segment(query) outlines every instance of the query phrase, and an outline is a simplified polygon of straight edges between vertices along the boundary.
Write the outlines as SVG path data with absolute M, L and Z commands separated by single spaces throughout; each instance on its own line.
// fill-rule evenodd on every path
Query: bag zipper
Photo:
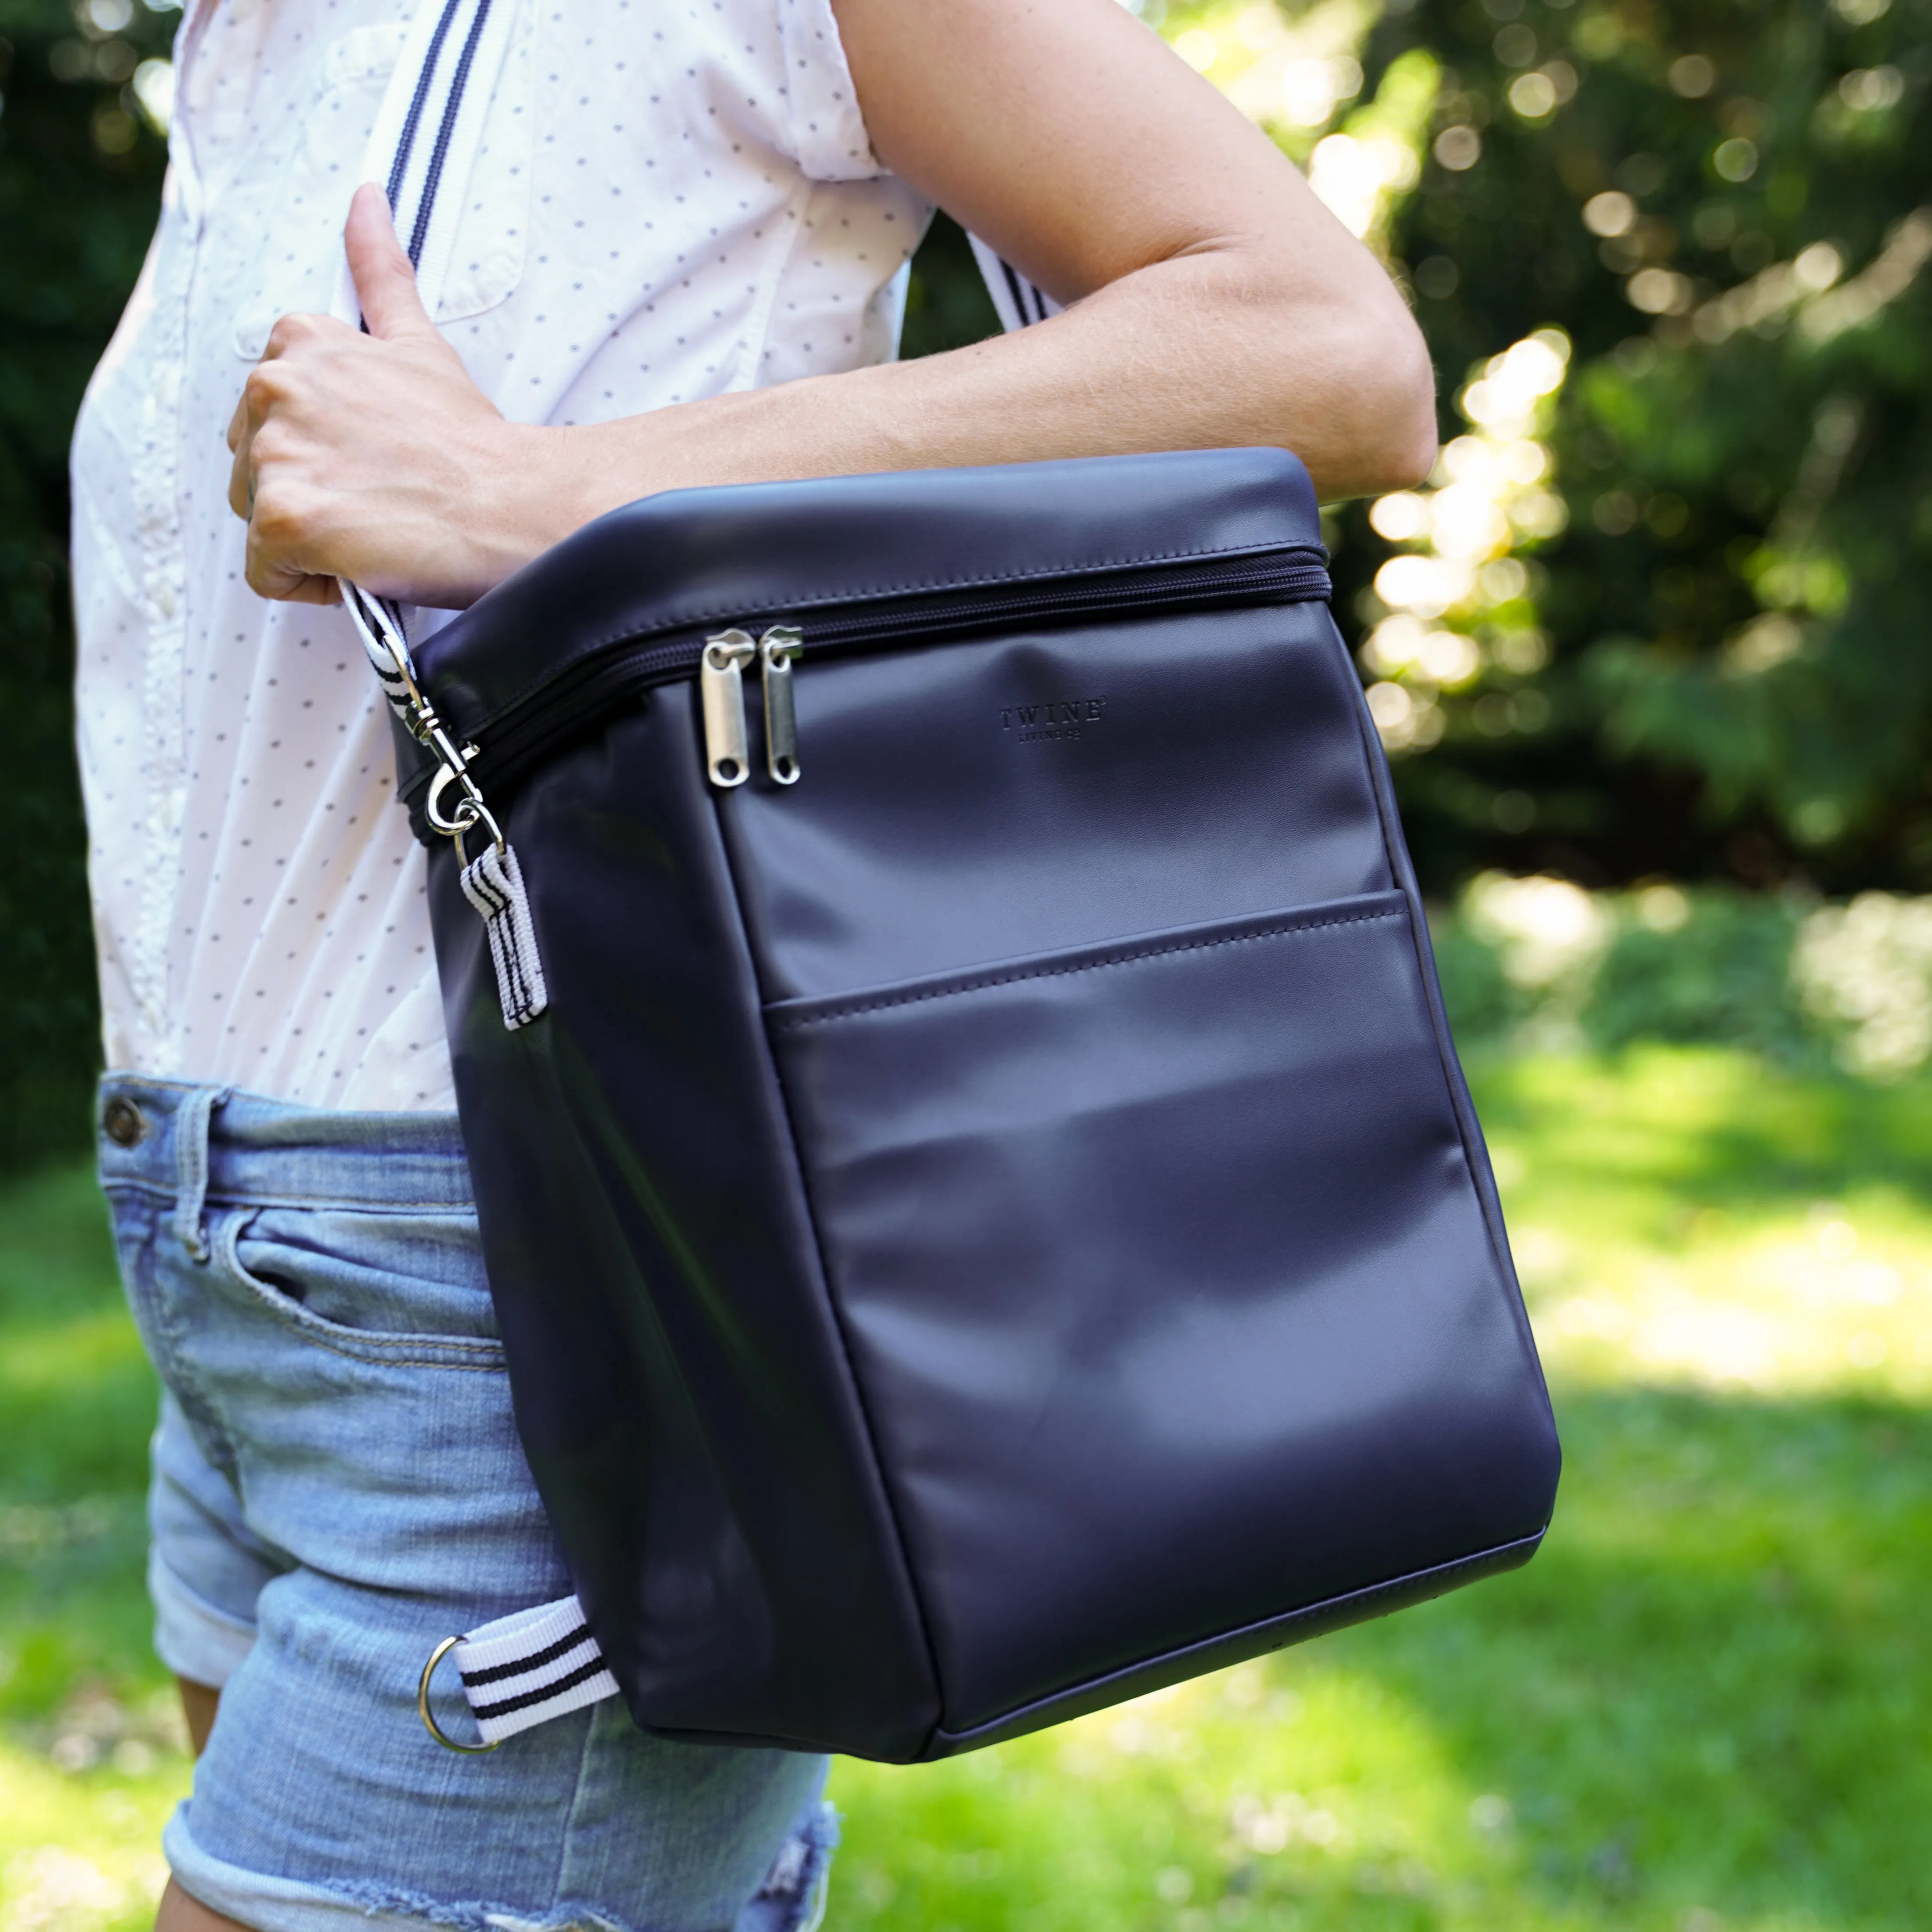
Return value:
M 802 649 L 802 632 L 795 626 L 770 627 L 756 643 L 742 629 L 733 628 L 706 638 L 699 671 L 708 776 L 715 788 L 728 790 L 745 782 L 750 768 L 743 688 L 744 666 L 755 658 L 760 667 L 765 730 L 767 770 L 774 782 L 783 786 L 797 783 L 800 772 L 791 670 L 792 658 Z
M 742 687 L 743 666 L 757 654 L 758 647 L 747 632 L 735 628 L 707 638 L 701 658 L 699 675 L 708 776 L 714 786 L 727 789 L 743 784 L 749 776 L 750 765 Z
M 707 774 L 717 789 L 734 789 L 750 776 L 750 754 L 742 686 L 747 668 L 757 662 L 765 702 L 766 772 L 777 784 L 790 786 L 800 778 L 800 754 L 792 700 L 793 666 L 807 647 L 804 631 L 794 623 L 771 626 L 757 639 L 738 626 L 697 640 L 687 636 L 608 651 L 491 728 L 476 760 L 479 776 L 500 784 L 620 703 L 654 686 L 696 675 L 705 725 Z M 1309 546 L 1269 552 L 1009 592 L 849 612 L 812 626 L 809 648 L 813 658 L 836 651 L 886 647 L 996 628 L 1026 621 L 1113 611 L 1148 616 L 1196 605 L 1325 601 L 1330 590 L 1324 552 Z

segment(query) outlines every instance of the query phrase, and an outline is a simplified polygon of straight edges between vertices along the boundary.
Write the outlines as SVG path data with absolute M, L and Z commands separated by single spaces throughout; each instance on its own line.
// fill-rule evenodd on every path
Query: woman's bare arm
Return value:
M 269 596 L 325 598 L 338 574 L 414 602 L 458 607 L 603 510 L 667 488 L 1134 451 L 1264 443 L 1295 449 L 1326 499 L 1402 486 L 1427 472 L 1436 446 L 1431 372 L 1419 333 L 1385 272 L 1321 205 L 1274 146 L 1112 0 L 835 0 L 847 53 L 880 160 L 996 247 L 1069 310 L 1027 331 L 945 355 L 712 398 L 599 425 L 547 429 L 506 423 L 428 320 L 374 190 L 359 196 L 347 239 L 371 334 L 318 317 L 285 317 L 249 382 L 232 427 L 236 510 L 251 517 L 249 580 Z

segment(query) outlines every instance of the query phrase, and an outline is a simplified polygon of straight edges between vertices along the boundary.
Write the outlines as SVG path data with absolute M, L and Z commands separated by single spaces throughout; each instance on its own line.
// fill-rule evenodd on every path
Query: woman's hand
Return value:
M 462 608 L 553 538 L 551 532 L 521 529 L 529 509 L 530 469 L 551 433 L 509 424 L 481 392 L 425 312 L 380 189 L 368 184 L 357 190 L 345 230 L 347 254 L 369 332 L 321 315 L 286 315 L 275 326 L 263 358 L 248 377 L 227 435 L 234 458 L 229 497 L 233 510 L 249 523 L 246 572 L 250 585 L 266 598 L 316 602 L 335 601 L 338 577 L 348 577 L 374 592 L 438 608 Z

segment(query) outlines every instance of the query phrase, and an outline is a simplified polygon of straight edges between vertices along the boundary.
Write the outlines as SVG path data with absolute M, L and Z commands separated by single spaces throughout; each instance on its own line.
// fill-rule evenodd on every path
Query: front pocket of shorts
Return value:
M 1385 892 L 769 1010 L 770 1033 L 802 1155 L 826 1269 L 920 1573 L 953 1730 L 985 1720 L 1081 1677 L 1206 1637 L 1196 1578 L 1217 1578 L 1216 1628 L 1262 1618 L 1540 1528 L 1537 1508 L 1485 1486 L 1495 1438 L 1546 1426 L 1524 1402 L 1526 1337 L 1471 1184 L 1404 898 Z M 1361 1507 L 1364 1465 L 1377 1469 L 1376 1507 Z
M 487 1289 L 482 1285 L 473 1222 L 462 1216 L 379 1215 L 349 1210 L 271 1208 L 233 1212 L 216 1225 L 213 1244 L 218 1262 L 262 1306 L 295 1332 L 323 1346 L 373 1361 L 499 1369 L 503 1359 Z

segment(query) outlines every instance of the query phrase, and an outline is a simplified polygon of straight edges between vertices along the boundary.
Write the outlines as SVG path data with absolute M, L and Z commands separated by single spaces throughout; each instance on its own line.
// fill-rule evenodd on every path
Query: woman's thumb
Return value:
M 435 332 L 418 291 L 413 267 L 399 242 L 383 190 L 374 183 L 365 183 L 356 190 L 345 226 L 344 244 L 365 322 L 370 334 L 378 338 L 394 339 Z

